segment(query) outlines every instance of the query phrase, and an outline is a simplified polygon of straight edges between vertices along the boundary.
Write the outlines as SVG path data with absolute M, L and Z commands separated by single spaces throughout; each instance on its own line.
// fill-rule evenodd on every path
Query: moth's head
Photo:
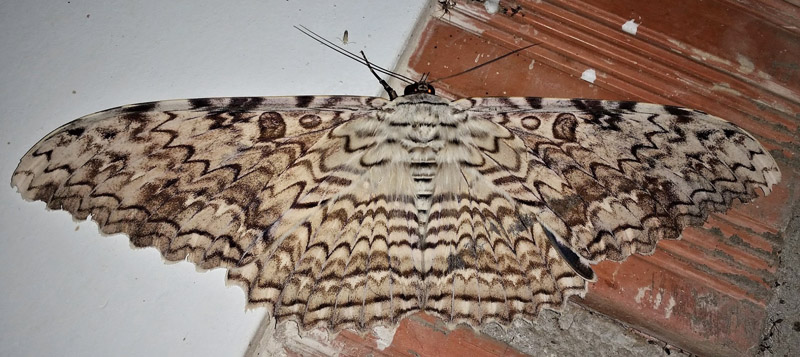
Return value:
M 420 82 L 416 82 L 409 85 L 405 87 L 404 91 L 404 95 L 417 94 L 421 93 L 435 95 L 435 91 L 434 87 L 430 84 L 421 80 Z

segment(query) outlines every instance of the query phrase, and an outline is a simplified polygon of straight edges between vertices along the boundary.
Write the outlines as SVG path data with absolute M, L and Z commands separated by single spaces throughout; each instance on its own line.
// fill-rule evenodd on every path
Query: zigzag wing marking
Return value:
M 452 114 L 456 125 L 450 130 L 443 128 L 438 135 L 460 152 L 440 152 L 439 170 L 433 182 L 434 190 L 423 248 L 427 295 L 425 310 L 439 316 L 449 323 L 466 323 L 476 327 L 491 321 L 508 324 L 515 318 L 533 319 L 543 308 L 560 309 L 570 295 L 583 295 L 587 283 L 560 254 L 547 235 L 543 222 L 547 221 L 548 208 L 537 193 L 525 186 L 524 174 L 527 170 L 526 149 L 523 142 L 509 130 L 459 107 L 464 102 L 456 102 Z
M 410 193 L 369 190 L 388 169 L 379 165 L 366 166 L 359 159 L 373 144 L 376 122 L 387 100 L 367 97 L 277 97 L 269 98 L 222 98 L 153 102 L 115 108 L 83 117 L 59 128 L 37 143 L 22 159 L 11 180 L 26 200 L 43 200 L 49 208 L 66 210 L 79 220 L 91 215 L 104 233 L 126 233 L 137 247 L 155 246 L 168 261 L 187 259 L 204 268 L 228 267 L 228 278 L 244 286 L 250 303 L 267 307 L 278 319 L 293 319 L 308 327 L 327 324 L 334 329 L 349 327 L 364 328 L 380 322 L 396 321 L 417 309 L 419 279 L 413 257 L 415 221 L 404 219 L 416 215 Z
M 105 233 L 126 232 L 136 246 L 156 246 L 169 261 L 187 258 L 204 268 L 227 267 L 230 279 L 246 287 L 250 303 L 264 305 L 278 320 L 293 319 L 306 328 L 323 325 L 334 331 L 344 328 L 363 330 L 376 325 L 389 325 L 422 308 L 452 323 L 465 322 L 475 327 L 491 320 L 506 323 L 517 317 L 532 319 L 543 308 L 559 309 L 570 295 L 582 295 L 594 275 L 588 264 L 604 259 L 622 260 L 631 254 L 652 252 L 658 240 L 678 238 L 684 226 L 703 224 L 709 212 L 726 210 L 735 198 L 745 202 L 756 196 L 756 187 L 767 193 L 781 177 L 773 158 L 748 133 L 720 119 L 689 109 L 635 103 L 531 98 L 473 98 L 450 102 L 434 95 L 408 95 L 389 102 L 379 98 L 334 97 L 236 98 L 157 102 L 117 108 L 81 118 L 56 130 L 27 152 L 11 181 L 27 199 L 39 199 L 82 220 L 91 214 Z
M 564 245 L 589 261 L 596 262 L 604 259 L 621 260 L 634 253 L 650 254 L 659 239 L 677 239 L 686 226 L 703 224 L 710 212 L 725 212 L 736 198 L 745 203 L 757 197 L 757 188 L 767 195 L 780 179 L 780 172 L 773 158 L 749 133 L 726 121 L 696 110 L 651 104 L 571 99 L 509 98 L 473 98 L 455 102 L 471 116 L 488 119 L 507 128 L 524 142 L 529 162 L 527 172 L 514 173 L 515 177 L 522 177 L 555 215 L 548 227 Z M 499 185 L 513 197 L 518 197 L 518 187 Z

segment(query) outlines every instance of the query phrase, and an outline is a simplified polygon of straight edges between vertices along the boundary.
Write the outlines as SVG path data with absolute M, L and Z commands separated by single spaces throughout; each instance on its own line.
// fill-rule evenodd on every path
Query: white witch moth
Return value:
M 405 95 L 391 98 L 346 96 L 246 97 L 163 101 L 124 106 L 85 116 L 55 130 L 27 151 L 13 175 L 12 182 L 26 200 L 43 200 L 49 208 L 67 210 L 77 219 L 93 218 L 105 233 L 126 233 L 136 247 L 156 247 L 168 261 L 189 260 L 203 268 L 226 267 L 229 279 L 245 288 L 250 304 L 266 307 L 277 320 L 295 319 L 301 326 L 364 330 L 377 325 L 391 326 L 409 314 L 423 310 L 451 322 L 476 326 L 493 320 L 507 325 L 514 318 L 533 319 L 542 308 L 560 309 L 570 295 L 582 295 L 594 274 L 590 265 L 605 259 L 620 261 L 634 253 L 650 254 L 660 239 L 678 239 L 684 226 L 701 225 L 710 213 L 726 211 L 735 199 L 745 202 L 757 197 L 758 188 L 766 195 L 781 177 L 774 159 L 752 136 L 731 123 L 696 110 L 651 104 L 574 99 L 518 98 L 468 98 L 452 101 L 438 96 L 425 80 L 407 86 Z

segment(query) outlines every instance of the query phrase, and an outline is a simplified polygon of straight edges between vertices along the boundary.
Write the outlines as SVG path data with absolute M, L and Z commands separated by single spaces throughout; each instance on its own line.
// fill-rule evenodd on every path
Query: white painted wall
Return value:
M 291 27 L 300 23 L 332 39 L 349 30 L 349 50 L 365 50 L 373 62 L 391 68 L 426 1 L 299 1 L 295 0 L 207 1 L 26 0 L 0 2 L 0 146 L 3 150 L 0 159 L 0 200 L 0 355 L 241 355 L 264 314 L 263 309 L 245 311 L 245 297 L 241 288 L 224 286 L 224 271 L 197 272 L 192 264 L 183 262 L 166 266 L 155 249 L 132 250 L 125 235 L 101 236 L 94 223 L 75 223 L 64 211 L 46 211 L 43 202 L 27 203 L 7 185 L 20 157 L 43 136 L 63 123 L 93 112 L 120 105 L 146 101 L 193 97 L 322 94 L 377 95 L 380 87 L 365 68 L 319 45 Z

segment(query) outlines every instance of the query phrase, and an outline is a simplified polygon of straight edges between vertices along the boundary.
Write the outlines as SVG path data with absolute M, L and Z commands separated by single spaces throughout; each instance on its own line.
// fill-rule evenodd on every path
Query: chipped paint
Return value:
M 376 341 L 377 349 L 382 351 L 391 345 L 398 327 L 393 328 L 389 328 L 382 326 L 378 326 L 373 328 L 373 335 L 377 338 Z
M 713 91 L 725 93 L 737 96 L 742 96 L 741 92 L 731 88 L 729 83 L 721 82 L 719 83 L 714 83 L 711 89 Z
M 673 310 L 673 309 L 676 305 L 676 303 L 674 297 L 671 296 L 668 301 L 667 305 L 665 308 L 665 318 L 669 319 L 671 317 Z
M 535 59 L 532 59 L 528 67 L 529 70 L 532 70 L 534 66 L 535 62 Z
M 645 293 L 646 293 L 651 290 L 651 287 L 650 286 L 646 286 L 646 287 L 639 288 L 637 293 L 634 299 L 638 305 L 639 304 L 640 304 L 642 299 L 644 298 Z
M 658 309 L 662 301 L 663 291 L 663 289 L 659 289 L 659 291 L 655 298 L 654 305 L 653 305 L 655 309 Z
M 497 13 L 499 9 L 499 4 L 500 0 L 487 0 L 484 4 L 485 8 L 488 13 L 493 14 Z
M 628 33 L 632 35 L 636 35 L 639 24 L 638 24 L 632 19 L 623 24 L 622 27 L 622 31 Z
M 674 45 L 683 50 L 685 50 L 687 49 L 687 45 L 677 40 L 669 38 L 668 41 L 669 42 Z
M 733 66 L 729 60 L 722 58 L 711 53 L 701 50 L 697 48 L 691 48 L 690 51 L 694 54 L 689 56 L 692 58 L 698 59 L 705 62 L 713 62 L 723 64 L 729 66 Z
M 751 74 L 755 69 L 754 63 L 748 58 L 741 54 L 737 54 L 736 57 L 737 62 L 741 65 L 739 67 L 737 70 L 742 73 L 747 74 Z
M 596 73 L 594 69 L 586 69 L 581 75 L 581 79 L 590 83 L 594 83 L 596 79 Z

